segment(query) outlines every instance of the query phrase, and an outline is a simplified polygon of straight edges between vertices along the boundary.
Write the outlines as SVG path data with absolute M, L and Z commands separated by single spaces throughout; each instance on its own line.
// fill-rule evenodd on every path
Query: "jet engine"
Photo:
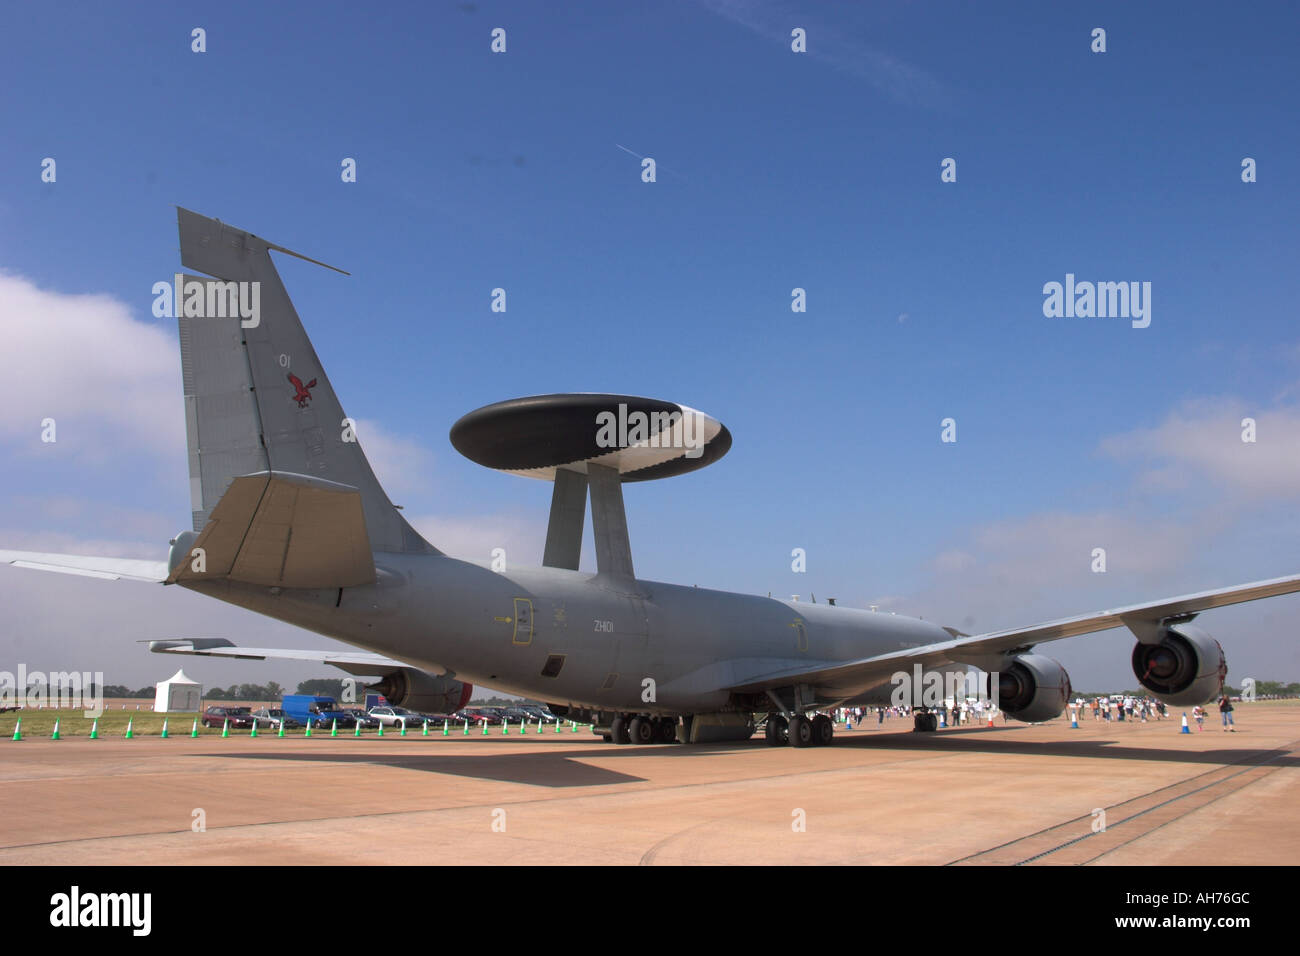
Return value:
M 998 706 L 1013 718 L 1027 722 L 1040 722 L 1058 717 L 1065 709 L 1071 693 L 1071 686 L 1067 671 L 1056 661 L 1039 654 L 1026 654 L 1012 658 L 1010 664 L 998 672 Z
M 381 694 L 392 704 L 425 713 L 450 714 L 463 708 L 468 702 L 472 694 L 472 684 L 464 683 L 449 677 L 436 676 L 414 668 L 404 668 L 387 673 L 377 684 L 367 685 L 367 689 Z
M 1138 643 L 1133 650 L 1132 659 L 1133 672 L 1142 686 L 1167 703 L 1176 706 L 1191 706 L 1209 702 L 1221 693 L 1227 670 L 1226 660 L 1220 644 L 1202 629 L 1188 623 L 1178 623 L 1165 626 L 1160 643 Z

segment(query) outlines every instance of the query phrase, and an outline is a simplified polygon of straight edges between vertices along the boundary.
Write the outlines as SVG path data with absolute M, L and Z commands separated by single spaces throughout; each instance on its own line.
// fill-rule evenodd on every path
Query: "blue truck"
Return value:
M 287 716 L 301 724 L 306 725 L 309 719 L 313 728 L 330 727 L 337 721 L 337 726 L 352 728 L 355 724 L 355 718 L 345 710 L 341 709 L 333 697 L 313 695 L 285 695 L 282 700 L 281 706 Z

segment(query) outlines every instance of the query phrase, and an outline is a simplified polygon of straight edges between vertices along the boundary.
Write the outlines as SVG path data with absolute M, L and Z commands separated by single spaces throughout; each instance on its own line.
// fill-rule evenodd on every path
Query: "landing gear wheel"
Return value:
M 813 731 L 812 724 L 805 716 L 797 715 L 789 719 L 788 738 L 790 746 L 802 748 L 813 744 Z
M 664 718 L 660 720 L 657 731 L 657 737 L 659 742 L 667 744 L 675 743 L 677 738 L 677 721 L 671 718 Z
M 767 743 L 772 746 L 782 746 L 787 744 L 789 730 L 788 723 L 784 717 L 778 714 L 769 714 L 767 720 L 765 728 L 765 738 Z
M 629 744 L 631 741 L 629 733 L 628 721 L 622 717 L 615 717 L 611 724 L 611 735 L 615 744 Z
M 654 743 L 656 735 L 656 729 L 652 719 L 645 717 L 636 717 L 631 720 L 628 733 L 631 744 L 644 745 Z
M 814 745 L 821 746 L 830 745 L 833 739 L 834 731 L 834 725 L 829 716 L 822 714 L 817 714 L 812 722 L 813 740 Z
M 936 732 L 938 728 L 938 719 L 936 714 L 930 713 L 916 713 L 914 716 L 914 732 Z

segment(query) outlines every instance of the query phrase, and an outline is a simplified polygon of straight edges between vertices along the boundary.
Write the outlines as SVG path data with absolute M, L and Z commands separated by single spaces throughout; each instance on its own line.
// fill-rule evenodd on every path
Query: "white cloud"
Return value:
M 439 550 L 454 557 L 483 562 L 491 561 L 493 548 L 505 548 L 507 565 L 526 566 L 537 566 L 541 564 L 545 537 L 545 526 L 536 519 L 505 515 L 458 516 L 438 515 L 407 518 L 414 528 Z
M 1258 498 L 1292 498 L 1300 494 L 1300 409 L 1287 407 L 1255 408 L 1237 398 L 1199 399 L 1182 405 L 1155 428 L 1137 430 L 1104 440 L 1101 447 L 1102 452 L 1118 459 L 1145 461 L 1150 464 L 1140 477 L 1142 485 L 1167 490 L 1184 490 L 1207 478 L 1229 490 Z M 1256 442 L 1242 442 L 1242 420 L 1248 417 L 1256 420 Z
M 62 453 L 93 461 L 144 451 L 175 456 L 184 443 L 182 388 L 175 330 L 132 318 L 129 306 L 108 295 L 75 295 L 41 289 L 24 278 L 0 273 L 0 325 L 6 344 L 0 351 L 0 437 L 12 445 L 12 451 Z M 41 442 L 41 421 L 53 417 L 57 428 L 57 442 L 50 446 Z
M 411 494 L 419 495 L 428 493 L 435 462 L 435 456 L 419 442 L 386 431 L 376 422 L 369 420 L 356 420 L 356 430 L 358 441 L 376 476 L 387 493 L 401 503 L 399 496 Z

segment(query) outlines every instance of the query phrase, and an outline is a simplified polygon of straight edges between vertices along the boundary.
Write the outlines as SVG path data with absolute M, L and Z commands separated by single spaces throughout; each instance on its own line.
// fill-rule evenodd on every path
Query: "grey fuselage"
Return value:
M 545 567 L 495 571 L 486 566 L 438 554 L 404 554 L 376 552 L 377 583 L 357 588 L 304 590 L 271 588 L 230 581 L 182 582 L 187 588 L 397 659 L 434 674 L 449 672 L 460 680 L 558 704 L 610 711 L 675 714 L 751 709 L 727 688 L 785 672 L 832 665 L 949 640 L 950 635 L 935 624 L 902 616 Z M 838 688 L 833 699 L 817 699 L 818 706 L 839 703 L 872 688 Z M 543 676 L 543 670 L 557 656 L 564 656 L 557 676 Z

